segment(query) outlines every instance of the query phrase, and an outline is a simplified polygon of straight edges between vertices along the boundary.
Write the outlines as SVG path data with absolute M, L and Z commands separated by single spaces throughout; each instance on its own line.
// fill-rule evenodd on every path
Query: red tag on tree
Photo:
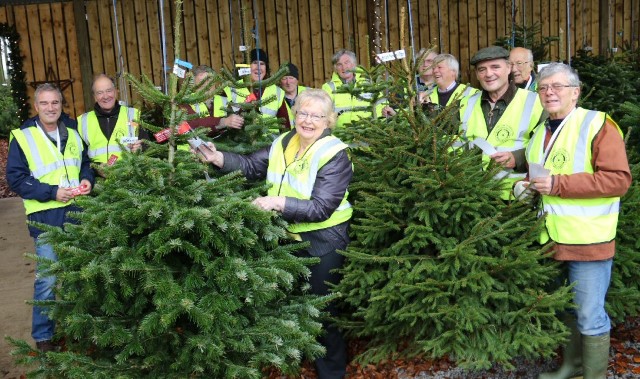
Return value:
M 111 166 L 118 160 L 118 156 L 114 154 L 112 154 L 109 158 L 106 165 Z
M 154 134 L 154 137 L 158 143 L 164 142 L 164 141 L 168 140 L 171 132 L 172 131 L 168 128 Z
M 245 103 L 247 103 L 257 100 L 257 97 L 255 93 L 252 93 L 246 98 Z

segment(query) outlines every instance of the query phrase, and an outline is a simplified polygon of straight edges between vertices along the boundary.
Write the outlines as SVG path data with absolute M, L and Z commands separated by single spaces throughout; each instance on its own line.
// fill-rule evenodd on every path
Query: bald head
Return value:
M 511 70 L 514 82 L 518 84 L 524 83 L 528 81 L 531 75 L 533 68 L 533 55 L 531 50 L 521 47 L 514 47 L 510 52 L 509 59 L 511 63 Z

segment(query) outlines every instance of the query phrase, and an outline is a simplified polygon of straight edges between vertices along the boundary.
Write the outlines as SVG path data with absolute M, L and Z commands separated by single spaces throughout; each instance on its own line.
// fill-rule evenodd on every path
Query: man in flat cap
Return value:
M 499 178 L 504 178 L 504 189 L 500 197 L 506 200 L 513 198 L 510 191 L 514 182 L 523 178 L 524 174 L 515 173 L 526 171 L 524 152 L 533 130 L 541 119 L 543 109 L 536 93 L 518 88 L 510 80 L 511 66 L 509 60 L 509 53 L 506 49 L 496 46 L 490 46 L 480 50 L 471 58 L 470 63 L 475 66 L 476 75 L 482 87 L 482 91 L 463 99 L 461 103 L 461 134 L 467 140 L 471 141 L 477 138 L 483 138 L 498 151 L 490 156 L 484 154 L 483 159 L 486 167 L 491 159 L 504 168 L 499 174 Z

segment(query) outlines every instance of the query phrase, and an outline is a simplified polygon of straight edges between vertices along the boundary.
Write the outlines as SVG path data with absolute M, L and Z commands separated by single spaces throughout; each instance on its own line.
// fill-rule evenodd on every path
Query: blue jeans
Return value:
M 48 317 L 46 313 L 46 307 L 43 307 L 34 305 L 32 315 L 32 337 L 37 342 L 51 340 L 54 334 L 55 322 Z M 40 267 L 40 263 L 38 263 L 36 269 L 36 275 L 34 285 L 34 291 L 33 300 L 54 300 L 55 296 L 53 290 L 56 280 L 55 276 L 47 276 L 47 272 Z M 35 242 L 35 250 L 37 256 L 57 261 L 57 257 L 53 250 L 52 246 L 48 244 L 41 244 L 36 237 Z
M 574 295 L 574 301 L 578 307 L 574 311 L 577 318 L 577 327 L 582 335 L 593 336 L 601 335 L 610 331 L 611 327 L 611 322 L 605 310 L 605 299 L 611 277 L 612 263 L 612 259 L 600 261 L 567 261 L 565 264 L 568 271 L 568 276 L 570 283 L 576 283 L 573 289 Z

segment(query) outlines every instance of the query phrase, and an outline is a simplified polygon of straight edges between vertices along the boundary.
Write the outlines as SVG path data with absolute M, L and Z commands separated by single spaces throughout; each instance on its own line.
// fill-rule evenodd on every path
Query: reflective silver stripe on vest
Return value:
M 32 128 L 27 128 L 22 131 L 30 150 L 31 156 L 34 162 L 35 168 L 31 172 L 34 177 L 38 179 L 66 165 L 71 165 L 79 167 L 81 166 L 81 161 L 77 158 L 63 158 L 47 165 L 43 164 L 43 159 L 32 132 Z M 75 135 L 77 146 L 82 147 L 82 142 L 77 134 Z M 69 139 L 73 133 L 69 132 Z
M 344 204 L 341 204 L 336 210 L 336 211 L 340 211 L 351 208 L 352 207 L 350 203 L 347 201 L 348 202 L 344 202 Z
M 129 137 L 135 137 L 135 129 L 132 125 L 132 121 L 134 120 L 135 114 L 135 108 L 131 107 L 127 107 L 128 123 L 129 133 Z
M 513 150 L 522 149 L 524 146 L 524 137 L 529 128 L 530 120 L 536 99 L 538 98 L 538 94 L 535 92 L 528 92 L 523 112 L 520 119 L 520 123 L 519 127 L 513 148 Z
M 590 217 L 605 216 L 617 213 L 619 213 L 620 201 L 613 202 L 615 203 L 594 206 L 574 205 L 560 205 L 556 204 L 554 205 L 544 204 L 544 212 L 554 215 L 563 216 Z
M 464 132 L 463 135 L 466 135 L 466 131 L 468 130 L 468 121 L 470 118 L 474 108 L 475 108 L 475 105 L 480 98 L 482 92 L 478 92 L 469 98 L 464 114 L 461 121 L 461 127 Z
M 122 152 L 119 145 L 109 145 L 106 147 L 96 149 L 92 149 L 88 150 L 88 157 L 93 158 L 99 155 L 106 154 L 109 152 L 115 153 L 118 152 Z
M 331 89 L 334 94 L 336 90 L 336 86 L 334 82 L 332 81 L 331 81 L 327 82 L 327 83 Z
M 286 170 L 282 178 L 282 182 L 287 181 L 290 186 L 301 194 L 304 198 L 310 198 L 316 178 L 319 167 L 320 161 L 326 152 L 331 149 L 336 145 L 343 143 L 338 139 L 332 139 L 332 141 L 327 142 L 316 151 L 310 162 L 310 165 L 308 171 L 310 175 L 306 183 L 299 181 Z M 280 183 L 280 176 L 282 175 L 272 172 L 268 172 L 267 177 L 267 181 L 275 184 Z M 272 158 L 270 153 L 270 159 Z
M 281 88 L 276 86 L 276 99 L 277 103 L 276 105 L 277 109 L 273 109 L 269 108 L 268 104 L 260 107 L 260 112 L 264 115 L 268 115 L 276 118 L 278 108 L 281 103 L 283 91 Z
M 463 92 L 461 96 L 462 97 L 467 97 L 471 92 L 472 88 L 471 86 L 467 86 Z
M 81 131 L 82 137 L 87 145 L 89 144 L 88 125 L 88 117 L 89 113 L 84 113 L 86 114 L 81 115 Z
M 573 173 L 583 173 L 586 163 L 586 153 L 589 147 L 588 145 L 589 141 L 588 140 L 590 128 L 590 124 L 599 112 L 591 110 L 587 112 L 587 113 L 581 125 L 574 155 L 574 160 Z

